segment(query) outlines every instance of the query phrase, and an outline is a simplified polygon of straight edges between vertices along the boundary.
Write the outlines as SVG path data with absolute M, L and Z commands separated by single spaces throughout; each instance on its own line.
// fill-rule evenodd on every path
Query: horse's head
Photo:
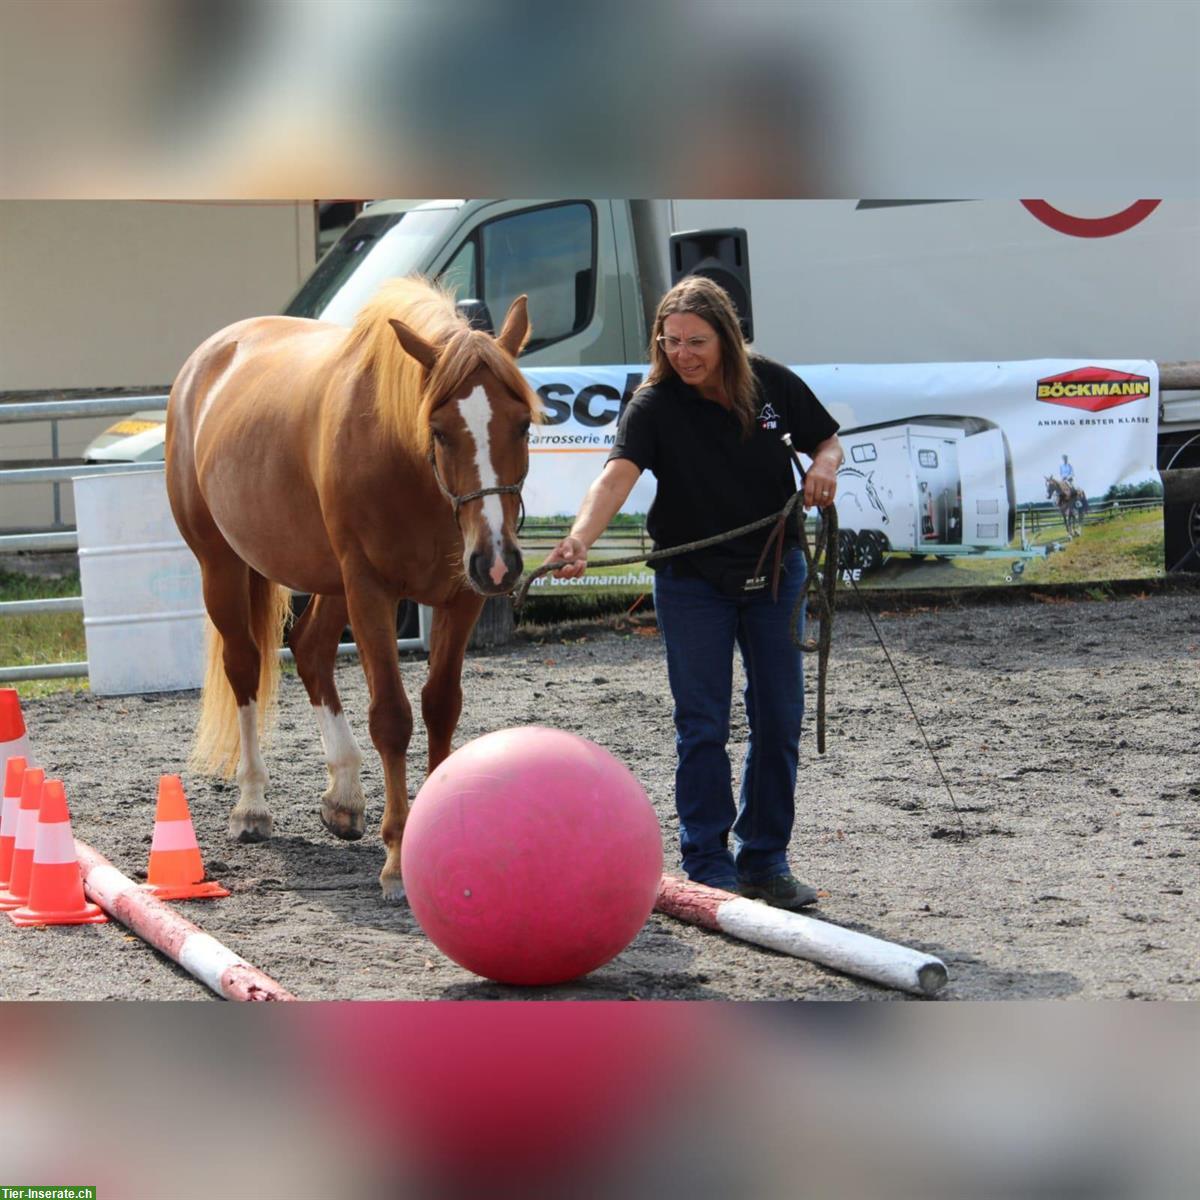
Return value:
M 1057 482 L 1053 476 L 1045 476 L 1046 488 L 1046 498 L 1049 499 L 1056 497 L 1060 494 Z
M 539 412 L 538 401 L 514 362 L 530 331 L 525 295 L 512 302 L 499 335 L 495 338 L 462 322 L 443 345 L 434 345 L 399 320 L 390 321 L 403 348 L 426 369 L 422 413 L 428 429 L 430 458 L 436 480 L 452 507 L 463 541 L 463 567 L 471 587 L 486 596 L 512 590 L 524 565 L 516 536 L 521 506 L 520 491 L 528 469 L 528 431 Z

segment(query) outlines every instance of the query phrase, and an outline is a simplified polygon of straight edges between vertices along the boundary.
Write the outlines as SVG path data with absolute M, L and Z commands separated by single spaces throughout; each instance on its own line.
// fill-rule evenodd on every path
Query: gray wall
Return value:
M 11 201 L 0 201 L 0 392 L 167 387 L 189 352 L 212 332 L 242 317 L 280 311 L 315 263 L 315 207 L 312 201 L 226 202 L 118 201 Z M 53 494 L 49 485 L 0 486 L 0 528 L 46 527 L 53 521 Z M 0 424 L 0 460 L 45 459 L 52 455 L 49 424 Z M 75 457 L 111 420 L 59 423 L 59 456 Z M 70 484 L 61 487 L 61 520 L 73 524 Z

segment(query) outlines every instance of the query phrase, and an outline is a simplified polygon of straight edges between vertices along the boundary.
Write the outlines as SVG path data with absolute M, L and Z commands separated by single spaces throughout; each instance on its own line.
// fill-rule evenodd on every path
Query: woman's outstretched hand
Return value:
M 557 578 L 576 578 L 583 575 L 587 566 L 587 548 L 581 540 L 569 535 L 557 544 L 546 559 L 546 564 L 560 560 L 563 565 L 552 573 Z

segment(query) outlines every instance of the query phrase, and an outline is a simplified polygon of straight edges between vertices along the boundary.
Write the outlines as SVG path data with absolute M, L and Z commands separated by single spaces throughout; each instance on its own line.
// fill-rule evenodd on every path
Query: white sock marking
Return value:
M 241 755 L 237 775 L 242 797 L 239 806 L 248 801 L 252 808 L 265 808 L 265 790 L 268 780 L 267 771 L 260 750 L 257 727 L 257 705 L 254 700 L 247 705 L 237 709 L 240 738 Z
M 313 706 L 321 734 L 326 760 L 331 774 L 348 770 L 356 774 L 362 762 L 362 754 L 343 710 L 335 715 L 325 705 Z

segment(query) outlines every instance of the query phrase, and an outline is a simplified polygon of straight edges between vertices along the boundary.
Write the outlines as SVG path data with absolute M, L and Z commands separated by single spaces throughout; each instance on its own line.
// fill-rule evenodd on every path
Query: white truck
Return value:
M 529 294 L 534 335 L 521 360 L 529 367 L 645 363 L 649 323 L 658 299 L 670 282 L 669 235 L 675 229 L 745 228 L 753 267 L 753 341 L 761 352 L 786 363 L 1003 361 L 1042 358 L 1143 358 L 1168 363 L 1200 360 L 1200 205 L 1193 201 L 1141 201 L 1125 206 L 1060 206 L 1041 201 L 983 201 L 476 199 L 369 203 L 318 264 L 284 312 L 348 324 L 382 278 L 413 273 L 439 278 L 476 304 L 479 320 L 504 312 L 514 295 Z M 1160 411 L 1158 467 L 1200 468 L 1200 390 L 1165 392 Z M 161 413 L 144 412 L 122 422 L 88 449 L 92 460 L 161 457 Z M 1168 567 L 1200 541 L 1200 503 L 1191 501 L 1166 508 Z M 595 420 L 616 421 L 619 404 L 598 410 Z M 560 398 L 548 406 L 550 422 L 562 411 Z M 1200 554 L 1191 554 L 1190 569 L 1200 569 Z

